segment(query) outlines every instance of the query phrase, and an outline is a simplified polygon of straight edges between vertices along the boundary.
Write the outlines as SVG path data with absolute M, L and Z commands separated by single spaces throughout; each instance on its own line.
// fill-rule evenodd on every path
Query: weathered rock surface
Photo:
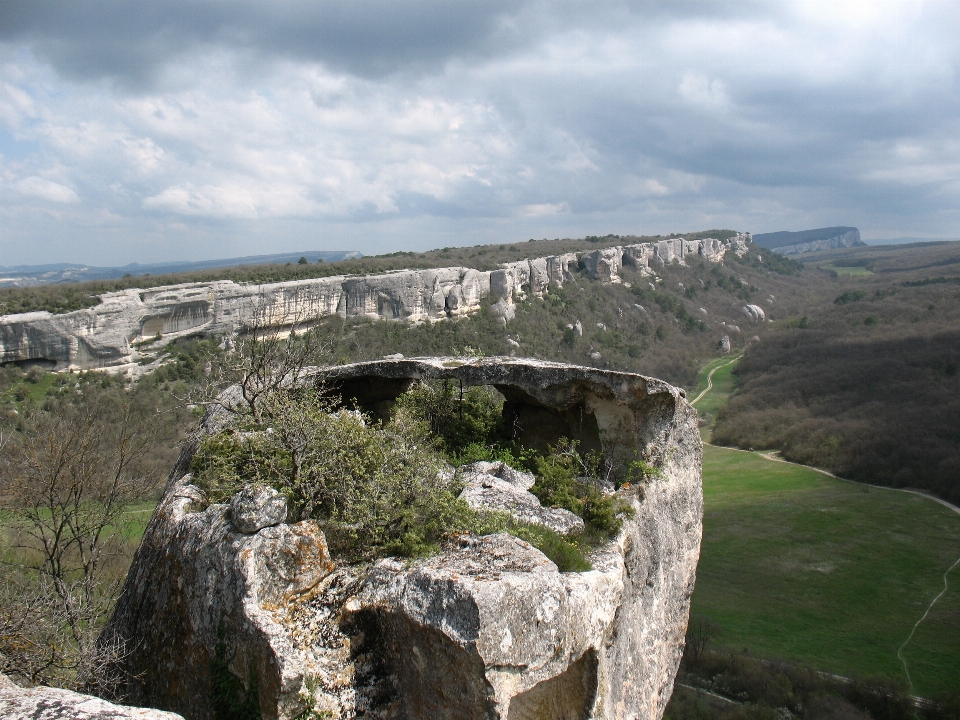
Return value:
M 459 317 L 480 310 L 484 298 L 494 298 L 493 312 L 508 321 L 514 317 L 514 302 L 548 292 L 551 283 L 560 285 L 573 279 L 575 270 L 582 267 L 589 276 L 602 282 L 621 282 L 617 273 L 624 260 L 649 273 L 651 264 L 679 261 L 693 253 L 719 263 L 728 249 L 744 253 L 749 235 L 740 235 L 725 242 L 713 239 L 690 241 L 681 238 L 599 250 L 580 256 L 573 253 L 509 263 L 491 272 L 462 267 L 400 271 L 360 277 L 341 276 L 245 286 L 226 280 L 104 293 L 96 307 L 57 315 L 39 312 L 0 316 L 0 362 L 43 360 L 58 368 L 137 368 L 138 360 L 174 339 L 194 335 L 229 335 L 249 329 L 255 322 L 278 328 L 311 323 L 326 317 L 364 317 L 415 322 Z
M 728 335 L 724 335 L 719 339 L 718 346 L 720 350 L 723 354 L 728 354 L 731 350 L 731 343 L 730 339 Z
M 207 506 L 184 472 L 195 444 L 186 446 L 136 555 L 122 597 L 102 639 L 136 641 L 138 650 L 119 668 L 129 680 L 120 690 L 135 703 L 173 709 L 191 720 L 213 716 L 212 675 L 226 667 L 242 692 L 255 699 L 264 718 L 292 718 L 310 708 L 333 718 L 377 717 L 410 719 L 661 718 L 681 655 L 701 536 L 701 445 L 696 416 L 681 390 L 649 377 L 553 363 L 505 358 L 423 358 L 363 363 L 317 370 L 315 377 L 372 412 L 421 378 L 443 378 L 496 387 L 507 399 L 503 410 L 521 443 L 541 447 L 563 436 L 580 440 L 585 449 L 601 448 L 617 463 L 641 460 L 659 470 L 642 486 L 619 491 L 635 512 L 616 539 L 590 556 L 593 571 L 563 574 L 537 549 L 511 536 L 461 537 L 437 557 L 414 562 L 385 559 L 370 567 L 332 567 L 320 529 L 311 521 L 267 527 L 245 535 L 234 526 L 230 505 Z M 501 482 L 509 495 L 525 492 L 532 478 L 496 463 L 463 470 Z M 210 417 L 203 427 L 222 427 L 222 420 Z
M 748 304 L 742 308 L 743 312 L 748 316 L 751 321 L 756 322 L 763 322 L 765 319 L 765 312 L 760 306 L 753 304 Z
M 95 697 L 57 688 L 46 687 L 20 688 L 4 676 L 0 675 L 0 716 L 8 720 L 183 720 L 182 715 L 158 710 L 117 705 Z
M 281 494 L 271 487 L 260 487 L 247 485 L 231 499 L 231 519 L 234 525 L 241 533 L 252 534 L 266 527 L 272 527 L 283 523 L 287 517 L 287 505 L 286 500 Z
M 532 474 L 518 471 L 502 462 L 485 462 L 481 461 L 458 468 L 459 478 L 465 487 L 459 496 L 476 509 L 488 509 L 506 512 L 522 521 L 547 527 L 563 535 L 582 532 L 584 528 L 584 521 L 572 512 L 561 508 L 544 508 L 534 494 L 527 492 L 536 480 Z
M 861 240 L 859 230 L 853 227 L 832 227 L 796 232 L 781 232 L 761 234 L 757 235 L 755 239 L 757 245 L 771 249 L 775 252 L 784 255 L 796 255 L 832 249 L 866 246 Z

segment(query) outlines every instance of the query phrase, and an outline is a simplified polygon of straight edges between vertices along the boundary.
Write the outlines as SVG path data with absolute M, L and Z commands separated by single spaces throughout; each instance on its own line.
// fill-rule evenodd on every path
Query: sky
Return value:
M 866 237 L 960 237 L 960 3 L 915 1 L 559 2 L 516 0 L 327 0 L 316 1 L 129 0 L 0 0 L 0 265 L 76 262 L 100 265 L 192 260 L 305 250 L 358 250 L 366 254 L 585 235 L 663 234 L 721 227 L 759 233 L 852 224 Z

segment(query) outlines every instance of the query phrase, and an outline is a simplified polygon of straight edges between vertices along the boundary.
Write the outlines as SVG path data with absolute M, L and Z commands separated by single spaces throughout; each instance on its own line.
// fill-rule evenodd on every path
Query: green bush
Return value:
M 282 393 L 273 395 L 266 400 L 265 426 L 257 427 L 246 417 L 231 429 L 203 439 L 191 465 L 197 482 L 212 502 L 228 498 L 246 482 L 261 483 L 275 488 L 287 496 L 291 518 L 319 520 L 332 551 L 345 557 L 364 558 L 386 555 L 420 556 L 436 550 L 445 535 L 481 530 L 481 518 L 457 497 L 460 489 L 441 472 L 442 460 L 434 450 L 426 428 L 401 412 L 388 426 L 377 425 L 361 413 L 332 409 L 329 401 L 314 393 Z
M 622 527 L 622 517 L 632 512 L 632 508 L 617 496 L 604 494 L 596 487 L 604 468 L 602 455 L 598 453 L 581 454 L 575 441 L 563 438 L 545 454 L 537 456 L 533 462 L 537 479 L 531 490 L 544 506 L 565 508 L 583 518 L 588 537 L 606 540 L 615 536 Z
M 458 459 L 468 446 L 495 443 L 502 438 L 502 414 L 503 400 L 493 389 L 481 386 L 466 387 L 449 380 L 437 382 L 419 382 L 398 399 L 393 412 L 398 416 L 408 416 L 427 425 L 432 436 L 439 442 L 440 448 L 451 460 Z
M 247 483 L 271 486 L 286 495 L 291 519 L 317 519 L 334 554 L 351 559 L 368 559 L 385 555 L 420 556 L 437 551 L 445 538 L 462 533 L 485 534 L 506 531 L 531 543 L 556 563 L 563 572 L 590 569 L 583 550 L 618 533 L 629 506 L 618 498 L 602 494 L 592 482 L 578 477 L 578 473 L 598 476 L 603 462 L 599 453 L 580 456 L 574 443 L 563 441 L 546 456 L 500 439 L 502 399 L 490 389 L 476 387 L 463 390 L 451 383 L 422 384 L 400 397 L 387 424 L 376 423 L 359 412 L 337 408 L 321 394 L 305 390 L 276 392 L 261 400 L 259 424 L 251 414 L 240 415 L 230 429 L 203 438 L 191 464 L 192 475 L 211 503 L 225 501 Z M 545 505 L 563 507 L 583 517 L 588 529 L 581 538 L 565 538 L 546 528 L 520 523 L 501 513 L 476 512 L 458 497 L 462 488 L 446 467 L 448 459 L 459 465 L 482 460 L 499 460 L 518 468 L 534 470 L 539 475 L 533 491 Z

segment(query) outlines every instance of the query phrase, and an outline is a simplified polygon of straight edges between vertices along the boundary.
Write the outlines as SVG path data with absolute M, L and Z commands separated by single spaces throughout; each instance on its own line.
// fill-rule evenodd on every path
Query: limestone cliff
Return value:
M 566 435 L 624 460 L 639 459 L 658 469 L 642 487 L 625 487 L 619 493 L 634 509 L 617 538 L 591 555 L 592 571 L 562 574 L 538 549 L 510 535 L 456 537 L 441 555 L 418 561 L 382 560 L 370 566 L 333 566 L 319 527 L 311 520 L 288 525 L 275 495 L 246 492 L 227 504 L 207 505 L 184 471 L 197 443 L 187 445 L 144 535 L 113 618 L 101 639 L 106 643 L 121 638 L 137 648 L 118 669 L 130 679 L 118 691 L 135 702 L 176 711 L 193 720 L 213 717 L 219 688 L 233 681 L 263 718 L 390 718 L 414 720 L 532 720 L 540 718 L 659 719 L 670 696 L 681 654 L 700 543 L 702 514 L 701 445 L 696 416 L 681 390 L 645 376 L 513 358 L 422 358 L 357 364 L 318 370 L 317 376 L 362 407 L 373 408 L 396 397 L 418 378 L 448 378 L 469 385 L 494 385 L 502 394 L 519 442 L 536 446 Z M 466 469 L 466 493 L 480 474 L 492 478 L 484 487 L 492 507 L 537 514 L 531 499 L 517 500 L 531 480 L 499 464 L 478 464 Z M 225 421 L 222 408 L 207 417 L 200 432 L 213 431 Z M 494 496 L 498 479 L 509 485 L 506 504 Z M 563 519 L 541 513 L 544 523 Z
M 792 232 L 783 231 L 773 233 L 757 234 L 754 238 L 754 242 L 761 247 L 771 249 L 781 255 L 796 255 L 833 249 L 863 246 L 858 229 L 853 227 L 832 227 L 806 231 Z
M 41 312 L 0 316 L 0 363 L 34 360 L 47 360 L 58 369 L 73 368 L 85 369 L 135 367 L 145 350 L 154 351 L 175 338 L 197 335 L 230 335 L 250 328 L 256 317 L 272 327 L 312 323 L 333 315 L 419 322 L 457 317 L 480 310 L 483 300 L 502 301 L 496 312 L 509 320 L 514 301 L 546 293 L 551 283 L 562 285 L 579 269 L 600 282 L 619 282 L 618 270 L 625 261 L 650 274 L 657 266 L 695 254 L 719 263 L 728 249 L 743 254 L 749 235 L 741 235 L 725 242 L 713 239 L 691 241 L 679 238 L 599 250 L 581 255 L 571 253 L 510 263 L 490 272 L 461 267 L 402 271 L 358 277 L 339 276 L 256 285 L 241 285 L 227 280 L 104 293 L 96 307 L 57 315 Z

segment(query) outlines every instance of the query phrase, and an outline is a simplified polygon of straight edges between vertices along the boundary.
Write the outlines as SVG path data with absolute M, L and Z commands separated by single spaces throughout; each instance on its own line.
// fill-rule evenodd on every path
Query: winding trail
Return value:
M 908 637 L 900 647 L 897 652 L 897 656 L 900 660 L 902 664 L 912 691 L 913 687 L 912 679 L 909 672 L 906 661 L 902 654 L 903 650 L 912 639 L 917 628 L 926 618 L 930 611 L 936 603 L 948 590 L 948 581 L 947 577 L 950 572 L 960 564 L 960 558 L 958 558 L 944 574 L 943 577 L 944 587 L 936 597 L 931 601 L 923 615 L 914 625 Z
M 780 462 L 805 468 L 841 481 L 878 489 L 907 493 L 920 496 L 936 502 L 960 515 L 960 507 L 929 493 L 913 489 L 889 487 L 860 482 L 841 477 L 823 469 L 786 460 L 778 455 L 776 451 L 768 452 L 762 452 L 714 445 L 715 447 L 758 455 L 769 461 Z M 903 667 L 912 692 L 913 684 L 906 661 L 902 653 L 913 638 L 916 630 L 927 617 L 934 606 L 948 592 L 948 576 L 960 563 L 960 556 L 956 561 L 949 567 L 943 575 L 943 588 L 931 601 L 923 614 L 913 626 L 909 635 L 897 651 L 897 656 Z M 695 405 L 706 393 L 712 389 L 712 376 L 715 371 L 731 364 L 741 358 L 740 356 L 712 369 L 708 375 L 708 383 L 706 387 L 690 404 Z
M 708 374 L 707 379 L 707 386 L 690 404 L 695 406 L 697 402 L 713 388 L 712 379 L 715 372 L 720 369 L 729 366 L 741 358 L 740 354 L 727 362 L 712 368 Z

